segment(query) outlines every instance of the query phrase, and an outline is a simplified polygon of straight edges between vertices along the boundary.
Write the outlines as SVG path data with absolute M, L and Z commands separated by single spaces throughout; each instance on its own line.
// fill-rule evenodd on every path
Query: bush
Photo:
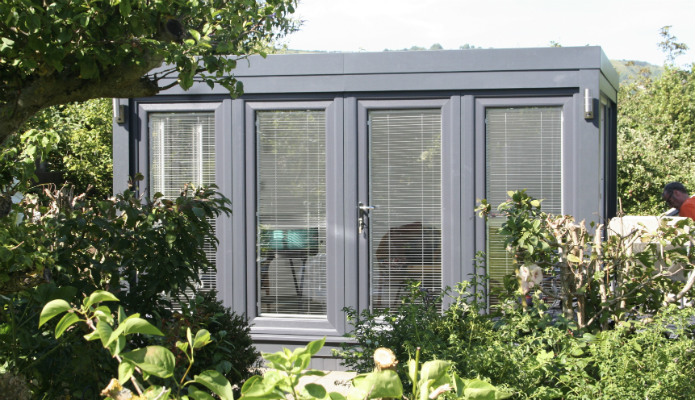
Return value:
M 215 266 L 208 261 L 204 249 L 205 244 L 217 245 L 210 219 L 228 211 L 228 201 L 211 188 L 190 189 L 178 198 L 169 201 L 157 196 L 151 201 L 143 199 L 128 191 L 105 201 L 75 194 L 68 187 L 59 190 L 27 195 L 22 203 L 14 205 L 11 213 L 0 220 L 0 235 L 4 240 L 0 250 L 0 288 L 2 308 L 0 315 L 0 362 L 7 370 L 26 376 L 33 391 L 54 398 L 97 398 L 104 377 L 113 375 L 114 366 L 94 342 L 84 342 L 82 337 L 86 332 L 78 328 L 73 329 L 56 339 L 37 328 L 39 311 L 46 301 L 60 298 L 68 301 L 100 289 L 106 289 L 122 297 L 122 304 L 126 312 L 165 318 L 172 312 L 170 298 L 180 298 L 187 289 L 194 290 L 200 273 L 214 270 Z M 129 338 L 137 343 L 138 337 Z
M 372 355 L 377 348 L 384 347 L 393 350 L 398 360 L 407 360 L 415 357 L 416 349 L 420 348 L 424 360 L 435 356 L 442 356 L 446 349 L 446 340 L 441 338 L 437 331 L 440 316 L 439 311 L 444 294 L 435 296 L 420 287 L 419 283 L 414 282 L 409 285 L 409 295 L 403 298 L 400 306 L 394 310 L 364 310 L 360 313 L 351 308 L 345 308 L 348 320 L 354 330 L 347 335 L 354 341 L 345 342 L 341 344 L 342 350 L 336 354 L 343 358 L 343 365 L 352 370 L 363 373 L 371 371 L 373 367 Z M 402 380 L 406 383 L 407 369 L 406 363 L 400 362 L 397 368 Z
M 217 300 L 215 291 L 211 291 L 196 296 L 187 303 L 183 303 L 181 311 L 162 321 L 162 330 L 168 341 L 166 345 L 179 359 L 185 356 L 175 348 L 175 338 L 182 337 L 189 328 L 194 331 L 205 330 L 209 332 L 211 337 L 211 343 L 196 352 L 196 364 L 190 373 L 198 374 L 201 365 L 207 368 L 212 368 L 224 375 L 234 385 L 241 386 L 246 379 L 253 375 L 257 374 L 261 363 L 260 354 L 253 346 L 250 334 L 250 327 L 246 318 L 236 314 Z
M 692 350 L 694 309 L 679 310 L 673 305 L 658 312 L 654 317 L 621 323 L 613 330 L 587 332 L 576 329 L 576 324 L 552 313 L 537 295 L 527 307 L 522 307 L 518 296 L 506 298 L 489 313 L 485 313 L 485 304 L 476 301 L 468 291 L 470 284 L 463 284 L 457 290 L 451 307 L 432 318 L 422 316 L 427 308 L 403 307 L 398 311 L 418 315 L 402 315 L 403 320 L 431 321 L 419 328 L 431 330 L 429 338 L 417 340 L 407 335 L 414 328 L 391 323 L 382 324 L 379 316 L 363 313 L 360 327 L 355 329 L 350 336 L 356 335 L 357 344 L 343 348 L 344 365 L 363 373 L 371 370 L 371 354 L 368 350 L 390 343 L 401 365 L 407 363 L 409 349 L 417 345 L 429 356 L 423 359 L 451 359 L 455 372 L 463 378 L 471 379 L 483 377 L 497 387 L 516 394 L 514 398 L 545 399 L 644 399 L 647 393 L 649 399 L 684 399 L 690 396 L 689 385 L 695 380 L 695 354 Z M 407 374 L 407 370 L 399 368 L 399 375 Z M 393 338 L 402 338 L 401 344 Z

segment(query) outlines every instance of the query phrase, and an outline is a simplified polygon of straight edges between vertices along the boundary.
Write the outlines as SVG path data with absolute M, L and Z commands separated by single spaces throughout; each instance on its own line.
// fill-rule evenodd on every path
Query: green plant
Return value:
M 94 343 L 86 343 L 80 339 L 84 333 L 77 329 L 67 332 L 58 339 L 47 335 L 37 328 L 40 310 L 44 302 L 59 298 L 69 301 L 77 294 L 83 295 L 101 289 L 108 289 L 118 294 L 126 312 L 168 318 L 171 312 L 170 302 L 163 293 L 169 294 L 169 298 L 180 296 L 189 288 L 193 289 L 200 273 L 214 269 L 202 248 L 205 243 L 216 244 L 209 218 L 228 212 L 227 201 L 212 188 L 190 190 L 178 199 L 167 200 L 157 197 L 152 201 L 145 200 L 128 191 L 107 200 L 99 200 L 75 194 L 67 188 L 55 191 L 46 190 L 42 195 L 27 195 L 23 202 L 14 205 L 10 214 L 0 220 L 0 236 L 3 240 L 0 252 L 0 361 L 9 371 L 26 376 L 32 391 L 55 398 L 82 397 L 89 398 L 99 394 L 97 384 L 106 376 L 113 375 L 112 366 L 99 356 Z M 215 337 L 228 349 L 236 345 L 236 339 L 243 339 L 235 349 L 246 349 L 245 355 L 249 355 L 243 332 L 245 321 L 238 319 L 238 330 L 229 331 L 229 326 L 220 326 Z M 243 360 L 231 365 L 244 373 Z M 131 345 L 141 343 L 141 339 L 130 336 Z M 223 372 L 225 365 L 221 360 L 217 365 Z M 93 357 L 81 357 L 86 353 L 94 353 Z
M 446 342 L 438 333 L 437 327 L 440 320 L 440 308 L 447 291 L 434 295 L 421 288 L 419 282 L 411 282 L 409 286 L 408 295 L 403 297 L 397 309 L 391 310 L 365 310 L 358 312 L 350 307 L 344 310 L 353 329 L 347 336 L 354 340 L 341 343 L 341 350 L 335 354 L 343 358 L 342 365 L 359 372 L 366 372 L 372 369 L 371 356 L 377 348 L 382 347 L 392 349 L 400 363 L 398 369 L 399 374 L 404 380 L 407 375 L 406 367 L 404 361 L 415 356 L 416 349 L 420 348 L 424 357 L 446 356 Z
M 55 137 L 58 141 L 43 154 L 36 154 L 36 161 L 42 162 L 39 166 L 42 172 L 49 172 L 55 175 L 50 181 L 59 185 L 66 183 L 74 186 L 77 193 L 89 192 L 94 198 L 108 198 L 112 192 L 112 105 L 110 99 L 93 99 L 87 101 L 54 106 L 42 110 L 24 124 L 20 133 L 31 131 L 36 136 L 44 140 Z M 16 143 L 21 148 L 30 144 Z
M 462 379 L 451 369 L 453 362 L 442 360 L 432 360 L 421 364 L 419 359 L 420 353 L 417 348 L 414 359 L 410 359 L 407 364 L 407 376 L 413 389 L 410 395 L 404 394 L 403 383 L 397 373 L 391 369 L 377 370 L 358 375 L 352 380 L 352 387 L 348 393 L 347 400 L 355 400 L 389 398 L 403 398 L 413 400 L 435 399 L 441 397 L 469 400 L 489 400 L 502 399 L 512 396 L 507 391 L 501 390 L 480 379 Z M 311 383 L 304 386 L 300 385 L 300 378 L 304 376 L 323 376 L 325 372 L 307 369 L 312 356 L 320 350 L 325 342 L 325 338 L 310 343 L 305 347 L 291 351 L 287 349 L 276 353 L 264 353 L 263 357 L 268 361 L 269 370 L 262 376 L 254 376 L 245 383 L 241 390 L 241 400 L 315 399 L 346 400 L 345 396 L 337 392 L 327 392 L 323 386 Z
M 209 332 L 202 330 L 193 335 L 191 329 L 186 330 L 186 342 L 177 342 L 176 346 L 186 355 L 187 369 L 180 378 L 174 375 L 176 363 L 174 353 L 161 346 L 150 346 L 128 350 L 126 338 L 130 335 L 163 335 L 160 330 L 137 314 L 127 315 L 123 308 L 119 307 L 118 313 L 114 316 L 109 308 L 101 303 L 118 301 L 117 297 L 107 291 L 95 291 L 84 299 L 81 306 L 75 306 L 62 299 L 56 299 L 47 303 L 42 310 L 39 321 L 39 327 L 55 317 L 63 315 L 55 327 L 55 337 L 59 338 L 75 324 L 81 323 L 87 326 L 90 332 L 84 336 L 87 341 L 99 340 L 101 344 L 118 362 L 118 379 L 112 379 L 102 393 L 107 399 L 119 399 L 131 391 L 122 385 L 129 383 L 142 399 L 174 398 L 179 399 L 210 399 L 210 395 L 200 387 L 206 388 L 224 400 L 233 400 L 231 384 L 218 371 L 206 370 L 190 379 L 189 372 L 194 364 L 196 351 L 211 342 Z M 168 383 L 169 387 L 151 383 L 151 377 L 157 377 Z M 138 377 L 149 384 L 146 388 Z
M 181 304 L 181 310 L 162 320 L 162 330 L 166 336 L 163 344 L 173 351 L 177 359 L 184 357 L 182 353 L 175 351 L 175 338 L 179 337 L 189 329 L 196 331 L 204 329 L 210 333 L 210 344 L 197 351 L 196 359 L 200 365 L 213 368 L 222 374 L 234 385 L 241 386 L 246 379 L 257 374 L 261 363 L 260 353 L 254 348 L 250 332 L 250 327 L 246 318 L 236 314 L 222 304 L 216 297 L 216 291 L 209 291 L 195 296 L 188 301 Z M 194 366 L 190 373 L 198 373 L 200 367 Z
M 594 232 L 590 233 L 583 221 L 577 224 L 572 216 L 555 216 L 544 213 L 540 210 L 540 201 L 532 198 L 523 191 L 509 192 L 510 198 L 499 206 L 499 211 L 507 217 L 500 230 L 505 236 L 508 251 L 518 269 L 516 274 L 520 281 L 518 295 L 526 295 L 531 291 L 541 292 L 546 296 L 560 299 L 564 316 L 567 320 L 576 321 L 578 328 L 582 329 L 598 325 L 605 330 L 610 322 L 632 320 L 637 313 L 654 313 L 664 305 L 677 301 L 689 294 L 695 282 L 695 277 L 683 283 L 671 278 L 677 273 L 687 273 L 693 270 L 695 255 L 687 251 L 688 246 L 695 244 L 695 237 L 691 233 L 695 226 L 691 220 L 684 220 L 668 226 L 664 221 L 655 233 L 647 233 L 646 229 L 636 229 L 623 235 L 613 234 L 604 239 L 604 226 L 600 224 L 594 227 Z M 539 266 L 546 276 L 550 276 L 557 281 L 555 292 L 541 285 L 542 276 L 534 283 L 523 273 Z M 634 252 L 634 244 L 639 241 L 646 241 L 644 249 Z M 488 204 L 482 204 L 480 208 L 484 216 L 489 210 Z

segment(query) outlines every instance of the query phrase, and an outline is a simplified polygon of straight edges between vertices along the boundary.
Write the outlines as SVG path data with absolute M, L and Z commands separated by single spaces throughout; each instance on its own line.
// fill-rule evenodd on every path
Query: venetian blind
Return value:
M 401 297 L 406 294 L 408 281 L 420 281 L 421 287 L 434 294 L 441 291 L 441 185 L 441 110 L 389 110 L 369 112 L 370 136 L 370 203 L 376 207 L 371 213 L 369 230 L 371 255 L 371 291 L 372 307 L 376 309 L 392 309 L 400 304 Z
M 493 210 L 492 216 L 488 221 L 487 242 L 488 272 L 492 286 L 501 285 L 504 276 L 513 272 L 512 262 L 504 247 L 504 238 L 497 233 L 505 219 L 494 214 L 498 206 L 508 198 L 507 192 L 526 189 L 528 194 L 534 198 L 543 199 L 542 206 L 543 211 L 551 213 L 561 213 L 561 184 L 562 162 L 561 154 L 562 138 L 562 109 L 558 107 L 521 107 L 517 108 L 487 108 L 486 113 L 486 197 Z
M 258 260 L 257 265 L 260 315 L 299 316 L 326 316 L 326 133 L 325 112 L 312 110 L 306 111 L 257 111 L 257 233 Z
M 215 183 L 215 147 L 214 112 L 194 112 L 190 113 L 149 113 L 150 139 L 150 156 L 151 164 L 150 175 L 151 193 L 161 193 L 166 198 L 174 198 L 179 196 L 183 187 L 187 184 L 199 185 L 210 185 Z M 211 290 L 216 288 L 216 277 L 214 272 L 200 274 L 201 283 L 200 290 Z M 214 265 L 216 262 L 216 253 L 212 245 L 205 245 L 205 251 L 208 258 Z

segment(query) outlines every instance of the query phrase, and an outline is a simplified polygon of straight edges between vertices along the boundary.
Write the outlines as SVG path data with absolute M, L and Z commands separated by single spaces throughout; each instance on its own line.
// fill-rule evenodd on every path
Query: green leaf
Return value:
M 75 323 L 81 321 L 78 315 L 74 313 L 69 313 L 64 315 L 58 323 L 55 329 L 55 338 L 61 337 L 65 330 Z
M 84 307 L 87 308 L 94 304 L 102 302 L 114 301 L 118 302 L 120 300 L 116 296 L 109 292 L 102 290 L 97 290 L 90 295 L 86 300 Z
M 307 352 L 312 356 L 314 355 L 324 346 L 326 338 L 324 336 L 324 338 L 313 341 L 307 344 L 306 349 Z
M 369 398 L 391 397 L 396 398 L 401 398 L 403 391 L 402 383 L 396 372 L 391 370 L 384 370 L 356 376 L 353 380 L 353 388 L 348 395 L 348 400 L 355 400 Z
M 71 305 L 66 301 L 61 299 L 57 299 L 49 302 L 44 306 L 40 315 L 39 326 L 40 327 L 48 321 L 59 314 L 71 309 Z
M 569 262 L 576 263 L 580 263 L 581 261 L 581 259 L 575 255 L 571 254 L 569 254 L 567 255 L 567 259 Z
M 214 397 L 192 385 L 188 387 L 188 393 L 191 398 L 197 400 L 214 400 Z
M 118 371 L 119 376 L 118 380 L 121 385 L 125 384 L 130 378 L 134 372 L 135 366 L 127 361 L 123 361 L 119 364 Z
M 305 385 L 305 389 L 310 396 L 314 398 L 321 399 L 322 399 L 326 398 L 327 394 L 326 389 L 321 385 L 314 383 L 309 383 Z
M 420 376 L 420 380 L 424 381 L 429 380 L 437 380 L 444 376 L 446 376 L 452 364 L 450 361 L 438 360 L 432 360 L 434 361 L 429 361 L 423 364 L 421 369 Z
M 145 372 L 149 374 L 157 376 L 161 378 L 167 378 L 173 375 L 175 364 L 175 357 L 169 350 L 161 346 L 148 346 L 148 347 L 135 350 L 122 354 L 122 358 L 134 364 Z
M 504 397 L 498 397 L 498 389 L 494 386 L 484 381 L 476 379 L 473 379 L 468 382 L 463 392 L 466 399 L 475 400 L 495 400 L 499 398 L 506 398 Z
M 223 400 L 233 400 L 233 396 L 232 387 L 228 380 L 224 376 L 218 372 L 213 370 L 207 370 L 194 377 L 193 381 L 206 387 L 219 396 Z
M 330 392 L 329 394 L 328 392 L 328 397 L 332 400 L 346 400 L 346 397 L 342 394 L 338 392 Z
M 198 349 L 203 347 L 211 342 L 210 338 L 210 334 L 207 330 L 203 329 L 196 333 L 196 335 L 193 341 L 193 347 L 194 349 Z
M 96 326 L 96 331 L 99 332 L 99 336 L 101 340 L 103 347 L 108 348 L 109 344 L 114 340 L 111 339 L 113 332 L 113 327 L 105 321 L 99 320 Z
M 95 331 L 93 331 L 83 336 L 87 341 L 91 341 L 100 339 L 100 337 L 99 332 Z
M 159 336 L 164 336 L 164 334 L 156 327 L 150 323 L 146 320 L 141 318 L 130 318 L 125 321 L 124 326 L 124 334 L 143 334 Z

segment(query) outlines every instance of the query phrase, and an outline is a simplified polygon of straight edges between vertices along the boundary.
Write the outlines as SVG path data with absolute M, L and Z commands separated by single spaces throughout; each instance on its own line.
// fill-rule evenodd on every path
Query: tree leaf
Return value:
M 167 378 L 173 375 L 175 364 L 175 357 L 169 350 L 161 346 L 150 346 L 135 350 L 122 354 L 122 358 L 134 364 L 145 372 L 163 378 Z
M 49 302 L 44 306 L 40 315 L 39 326 L 40 327 L 48 321 L 59 314 L 71 309 L 71 305 L 66 301 L 61 299 L 57 299 Z
M 135 368 L 135 366 L 129 362 L 124 360 L 119 365 L 118 370 L 119 376 L 118 380 L 121 385 L 125 384 L 125 382 L 129 380 L 133 373 Z
M 228 380 L 223 375 L 216 371 L 212 370 L 207 370 L 194 377 L 193 381 L 206 387 L 219 396 L 223 400 L 234 400 L 233 397 L 232 387 Z
M 201 329 L 201 330 L 197 332 L 194 339 L 193 340 L 193 347 L 194 349 L 198 349 L 203 347 L 211 342 L 210 337 L 210 332 L 204 329 Z
M 309 383 L 305 385 L 305 389 L 310 396 L 317 399 L 325 399 L 327 395 L 326 389 L 321 385 L 319 384 L 313 383 Z
M 192 385 L 188 386 L 188 393 L 190 397 L 196 400 L 214 400 L 214 397 Z
M 75 323 L 81 321 L 78 315 L 74 313 L 69 313 L 64 315 L 58 323 L 55 329 L 55 338 L 61 337 L 65 330 Z
M 102 290 L 96 290 L 87 298 L 84 304 L 84 308 L 88 308 L 92 305 L 101 302 L 115 301 L 117 302 L 120 300 L 116 296 L 109 292 Z
M 402 383 L 396 372 L 391 370 L 385 370 L 381 371 L 377 371 L 367 374 L 356 376 L 353 380 L 353 388 L 348 395 L 349 400 L 386 397 L 401 398 L 403 391 Z

